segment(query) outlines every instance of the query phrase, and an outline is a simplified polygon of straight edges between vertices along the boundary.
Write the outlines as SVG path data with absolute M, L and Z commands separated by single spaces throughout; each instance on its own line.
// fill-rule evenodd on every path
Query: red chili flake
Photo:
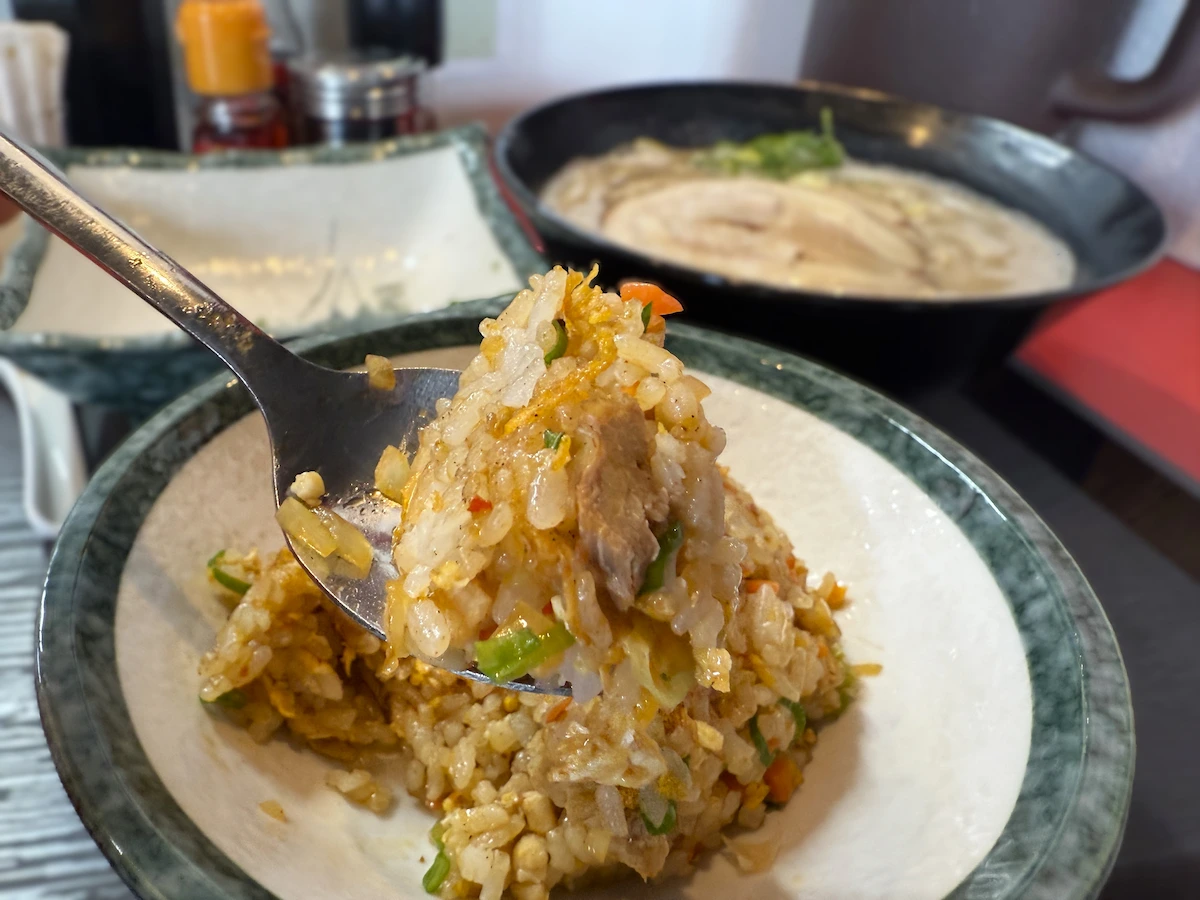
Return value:
M 470 501 L 468 507 L 469 512 L 473 514 L 488 511 L 493 508 L 493 503 L 476 494 Z

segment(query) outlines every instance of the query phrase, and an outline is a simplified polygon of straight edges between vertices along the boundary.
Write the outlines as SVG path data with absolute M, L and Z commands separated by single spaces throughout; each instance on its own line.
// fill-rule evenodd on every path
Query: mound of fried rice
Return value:
M 498 318 L 481 323 L 482 348 L 422 438 L 400 496 L 405 511 L 393 550 L 399 577 L 389 587 L 389 640 L 383 643 L 342 617 L 286 550 L 264 563 L 253 553 L 221 559 L 217 588 L 234 607 L 201 667 L 201 699 L 219 705 L 263 742 L 283 727 L 341 765 L 328 781 L 352 801 L 384 813 L 396 786 L 371 774 L 380 758 L 400 758 L 406 791 L 429 807 L 435 856 L 424 887 L 444 897 L 543 899 L 553 887 L 632 870 L 645 879 L 685 872 L 730 829 L 753 829 L 800 785 L 821 724 L 842 712 L 853 693 L 854 671 L 842 660 L 832 611 L 843 604 L 846 590 L 830 576 L 812 580 L 771 518 L 716 463 L 726 439 L 703 415 L 708 389 L 665 348 L 662 316 L 678 305 L 648 285 L 606 294 L 580 273 L 557 268 L 531 282 Z M 485 658 L 484 649 L 512 653 L 518 633 L 553 655 L 530 656 L 529 677 L 572 687 L 573 697 L 518 692 L 457 677 L 429 663 Z M 770 861 L 761 850 L 737 854 L 747 867 Z

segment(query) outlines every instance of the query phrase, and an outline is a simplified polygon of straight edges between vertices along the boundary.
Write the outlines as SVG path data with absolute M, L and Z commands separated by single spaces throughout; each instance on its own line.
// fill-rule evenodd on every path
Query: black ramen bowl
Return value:
M 600 261 L 605 284 L 630 276 L 655 281 L 682 297 L 689 317 L 782 344 L 889 387 L 904 387 L 959 375 L 1004 358 L 1047 306 L 1095 292 L 1139 273 L 1156 259 L 1166 238 L 1164 218 L 1152 199 L 1122 175 L 1047 137 L 995 119 L 958 113 L 869 91 L 822 85 L 791 86 L 717 82 L 649 85 L 570 96 L 530 110 L 509 123 L 494 142 L 495 165 L 508 191 L 539 233 L 552 260 L 583 266 Z M 998 298 L 898 299 L 789 290 L 725 277 L 662 260 L 618 245 L 572 225 L 539 203 L 538 194 L 549 178 L 575 157 L 598 155 L 640 136 L 650 137 L 671 145 L 697 147 L 723 140 L 743 141 L 764 133 L 816 127 L 823 108 L 832 110 L 837 136 L 854 158 L 928 173 L 957 182 L 1037 220 L 1069 245 L 1077 260 L 1073 283 L 1058 290 Z

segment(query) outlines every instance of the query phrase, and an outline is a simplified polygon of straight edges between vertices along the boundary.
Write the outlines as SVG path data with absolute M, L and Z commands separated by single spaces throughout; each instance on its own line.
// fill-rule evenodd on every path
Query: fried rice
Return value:
M 854 694 L 854 669 L 842 659 L 833 613 L 845 600 L 845 588 L 829 575 L 812 580 L 784 534 L 717 462 L 725 435 L 703 415 L 707 388 L 665 348 L 663 318 L 679 305 L 648 284 L 606 294 L 582 274 L 557 268 L 532 282 L 497 319 L 483 321 L 480 353 L 464 371 L 456 397 L 441 402 L 410 465 L 397 451 L 380 461 L 379 488 L 404 506 L 393 550 L 399 577 L 389 587 L 388 640 L 384 643 L 342 617 L 286 550 L 264 562 L 254 553 L 211 560 L 210 571 L 233 611 L 201 664 L 201 699 L 220 706 L 263 742 L 283 728 L 342 765 L 329 776 L 330 787 L 375 812 L 386 812 L 400 786 L 430 809 L 434 858 L 423 887 L 443 897 L 545 899 L 552 888 L 630 871 L 649 879 L 685 872 L 732 830 L 755 828 L 799 787 L 821 723 L 839 715 Z M 572 688 L 572 697 L 518 692 L 444 672 L 471 662 L 498 682 L 520 677 Z M 383 758 L 401 760 L 403 785 L 373 775 Z M 740 864 L 759 865 L 771 854 L 738 852 Z

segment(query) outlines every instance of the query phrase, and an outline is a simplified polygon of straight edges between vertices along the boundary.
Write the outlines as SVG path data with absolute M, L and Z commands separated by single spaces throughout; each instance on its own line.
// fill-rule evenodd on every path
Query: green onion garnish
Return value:
M 553 450 L 557 450 L 564 435 L 562 432 L 558 432 L 547 429 L 543 431 L 543 439 L 545 448 Z
M 249 589 L 251 585 L 247 582 L 230 575 L 219 568 L 214 567 L 210 571 L 214 580 L 223 587 L 231 591 L 240 595 L 244 595 Z
M 770 749 L 758 726 L 757 714 L 750 719 L 749 726 L 750 735 L 758 753 L 760 759 L 764 766 L 770 766 L 774 759 L 775 755 Z
M 201 702 L 215 705 L 219 705 L 227 709 L 237 710 L 244 707 L 248 699 L 245 693 L 238 689 L 232 689 L 217 697 L 211 701 L 205 701 L 201 697 Z
M 778 703 L 790 711 L 795 721 L 795 730 L 793 742 L 799 739 L 806 727 L 807 721 L 807 717 L 806 712 L 801 704 L 784 697 L 780 697 Z
M 444 850 L 444 842 L 443 838 L 445 830 L 445 826 L 443 822 L 439 821 L 430 830 L 430 837 L 431 841 L 439 851 Z
M 648 833 L 652 835 L 664 835 L 673 831 L 677 823 L 676 805 L 674 800 L 668 800 L 665 813 L 660 823 L 656 824 L 651 821 L 643 809 L 640 813 Z
M 554 344 L 550 350 L 545 354 L 544 359 L 545 364 L 548 365 L 553 361 L 563 356 L 566 351 L 568 343 L 568 337 L 564 320 L 556 319 L 552 321 L 556 334 L 556 339 Z
M 450 859 L 440 849 L 432 864 L 423 877 L 422 886 L 426 892 L 432 894 L 437 892 L 444 882 L 450 871 Z
M 572 645 L 575 638 L 562 623 L 557 623 L 541 637 L 525 627 L 475 643 L 476 665 L 480 671 L 494 681 L 500 682 L 509 681 L 522 676 L 546 662 Z
M 523 671 L 523 661 L 534 653 L 540 645 L 540 641 L 535 633 L 529 628 L 525 627 L 475 643 L 476 664 L 480 671 L 495 681 L 512 680 L 510 672 Z
M 641 318 L 644 332 L 648 328 L 652 314 L 652 303 L 647 303 L 642 307 L 641 314 Z
M 540 637 L 541 645 L 530 661 L 530 668 L 535 668 L 567 649 L 574 643 L 575 638 L 562 622 L 556 622 L 554 626 Z
M 834 715 L 838 716 L 842 715 L 849 706 L 854 698 L 854 688 L 856 681 L 856 677 L 853 672 L 847 669 L 844 674 L 844 679 L 838 690 L 841 706 Z
M 659 546 L 659 553 L 646 569 L 643 583 L 639 591 L 639 596 L 662 588 L 664 582 L 666 565 L 681 546 L 684 538 L 684 527 L 682 522 L 676 521 L 670 523 L 662 535 L 658 538 Z
M 720 141 L 710 147 L 695 151 L 692 156 L 692 163 L 702 169 L 730 174 L 751 173 L 767 178 L 784 179 L 807 170 L 838 167 L 843 163 L 846 153 L 834 133 L 832 112 L 825 107 L 820 113 L 820 130 L 800 130 L 763 134 L 743 143 Z
M 226 573 L 219 566 L 224 557 L 225 551 L 220 549 L 208 562 L 207 567 L 212 577 L 220 586 L 240 595 L 244 595 L 250 588 L 250 583 Z

